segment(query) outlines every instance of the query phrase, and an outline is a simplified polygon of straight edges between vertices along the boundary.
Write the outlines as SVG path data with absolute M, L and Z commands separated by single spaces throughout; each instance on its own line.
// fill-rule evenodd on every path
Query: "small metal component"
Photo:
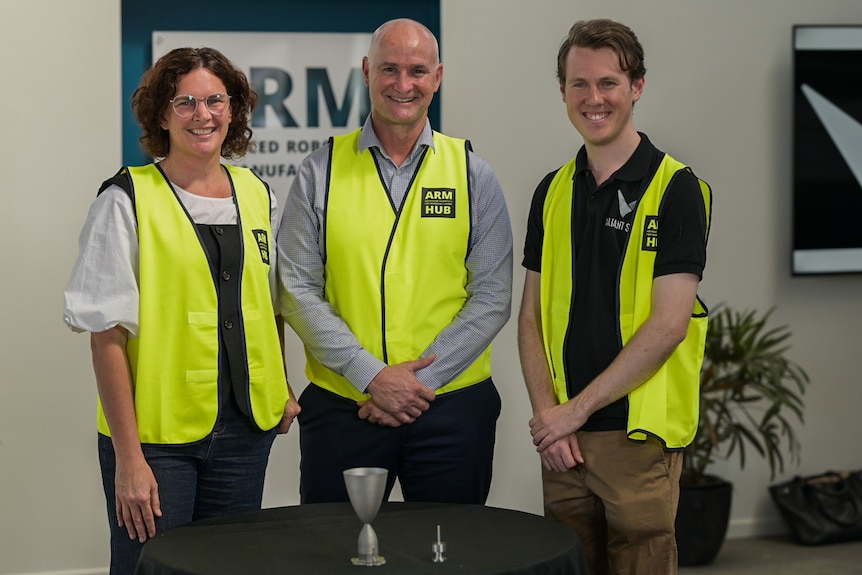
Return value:
M 445 554 L 446 550 L 446 543 L 441 540 L 441 534 L 440 527 L 438 524 L 437 529 L 437 538 L 436 542 L 432 543 L 432 550 L 433 554 L 432 558 L 432 562 L 436 563 L 445 562 L 446 560 Z

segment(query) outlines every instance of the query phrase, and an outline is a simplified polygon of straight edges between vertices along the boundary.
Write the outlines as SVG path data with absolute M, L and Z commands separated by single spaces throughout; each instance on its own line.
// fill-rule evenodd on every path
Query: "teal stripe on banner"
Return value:
M 411 18 L 423 23 L 440 39 L 440 0 L 414 0 L 408 2 L 389 0 L 245 0 L 215 0 L 178 2 L 174 0 L 122 0 L 121 8 L 122 28 L 122 121 L 123 163 L 127 165 L 139 165 L 150 161 L 140 149 L 138 142 L 141 134 L 130 108 L 131 96 L 138 84 L 143 73 L 151 65 L 153 31 L 182 31 L 299 32 L 351 32 L 370 33 L 386 20 L 401 17 Z M 439 93 L 431 105 L 429 115 L 433 128 L 441 130 Z

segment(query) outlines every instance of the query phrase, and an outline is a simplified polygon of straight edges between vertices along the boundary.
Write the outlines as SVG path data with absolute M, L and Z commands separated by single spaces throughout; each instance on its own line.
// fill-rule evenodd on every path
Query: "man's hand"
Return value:
M 392 425 L 390 418 L 402 424 L 411 423 L 429 408 L 431 403 L 436 397 L 435 392 L 418 381 L 415 372 L 430 365 L 437 356 L 431 355 L 427 357 L 388 366 L 381 370 L 368 386 L 366 390 L 372 397 L 370 401 L 360 403 L 360 417 L 371 420 L 373 418 L 385 425 Z M 389 417 L 383 417 L 381 412 L 385 412 Z
M 366 401 L 358 402 L 359 408 L 359 417 L 366 420 L 370 423 L 388 427 L 399 427 L 403 424 L 397 418 L 378 407 L 374 402 L 373 398 Z M 412 418 L 406 423 L 412 423 L 416 418 Z
M 577 398 L 567 402 L 544 410 L 532 418 L 529 423 L 534 444 L 539 452 L 543 452 L 560 439 L 573 434 L 585 423 L 587 417 L 578 417 L 576 406 Z
M 573 468 L 580 464 L 584 464 L 584 459 L 581 453 L 576 435 L 573 433 L 554 442 L 546 449 L 540 452 L 540 457 L 545 469 L 551 471 L 563 472 Z

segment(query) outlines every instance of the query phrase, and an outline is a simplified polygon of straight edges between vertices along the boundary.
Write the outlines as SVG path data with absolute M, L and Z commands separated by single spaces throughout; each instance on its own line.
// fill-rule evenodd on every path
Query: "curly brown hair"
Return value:
M 566 61 L 571 48 L 575 46 L 589 49 L 610 48 L 618 56 L 621 70 L 627 73 L 631 81 L 639 80 L 645 76 L 646 70 L 644 63 L 644 50 L 635 33 L 628 27 L 621 23 L 607 19 L 579 20 L 571 28 L 559 48 L 557 62 L 557 77 L 561 85 L 565 83 L 566 77 Z
M 221 148 L 221 156 L 227 158 L 241 157 L 253 146 L 250 122 L 254 110 L 258 102 L 258 95 L 251 87 L 245 74 L 234 66 L 222 53 L 212 47 L 192 48 L 186 47 L 172 50 L 163 56 L 145 72 L 138 87 L 133 94 L 131 101 L 132 109 L 143 131 L 140 141 L 143 151 L 155 158 L 163 158 L 168 155 L 170 144 L 168 132 L 162 128 L 162 120 L 170 108 L 169 100 L 175 96 L 176 87 L 181 77 L 195 69 L 202 68 L 211 72 L 223 82 L 230 98 L 232 120 Z

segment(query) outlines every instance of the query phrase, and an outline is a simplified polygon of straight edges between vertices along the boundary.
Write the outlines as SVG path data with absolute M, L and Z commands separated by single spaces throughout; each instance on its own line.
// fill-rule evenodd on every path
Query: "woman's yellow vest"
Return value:
M 627 432 L 630 439 L 643 440 L 650 435 L 662 440 L 669 449 L 680 449 L 690 444 L 696 434 L 699 412 L 700 373 L 703 357 L 709 311 L 698 296 L 695 303 L 686 337 L 656 374 L 629 394 Z M 557 398 L 560 403 L 568 401 L 564 365 L 565 345 L 573 294 L 572 181 L 576 168 L 574 158 L 559 170 L 549 188 L 543 209 L 544 236 L 542 252 L 541 297 L 542 328 L 546 352 Z M 625 345 L 650 315 L 653 278 L 658 236 L 658 215 L 664 193 L 677 172 L 689 169 L 666 154 L 656 173 L 638 203 L 618 275 L 617 296 L 621 346 Z M 706 211 L 707 233 L 710 220 L 711 190 L 705 182 L 699 181 Z
M 359 130 L 335 138 L 331 142 L 330 172 L 325 211 L 325 297 L 347 324 L 362 346 L 389 365 L 418 359 L 459 312 L 468 298 L 468 273 L 465 262 L 470 245 L 471 211 L 466 141 L 433 132 L 434 147 L 426 150 L 399 212 L 393 205 L 379 174 L 371 150 L 359 151 Z M 306 373 L 310 381 L 343 397 L 358 400 L 366 398 L 349 380 L 320 363 L 306 347 Z M 436 392 L 443 393 L 472 385 L 490 377 L 490 345 L 464 372 Z
M 146 166 L 127 168 L 133 188 L 138 226 L 140 291 L 139 336 L 128 340 L 126 348 L 134 386 L 134 399 L 140 440 L 144 443 L 181 444 L 200 440 L 212 431 L 219 409 L 219 331 L 218 296 L 208 260 L 194 224 L 160 170 L 153 163 Z M 231 329 L 243 329 L 249 379 L 250 412 L 256 425 L 263 430 L 271 429 L 281 421 L 288 396 L 280 343 L 274 317 L 269 280 L 269 266 L 273 256 L 269 190 L 250 170 L 226 165 L 233 185 L 242 239 L 241 308 L 240 322 Z M 101 434 L 110 435 L 100 402 L 98 412 L 98 427 Z

